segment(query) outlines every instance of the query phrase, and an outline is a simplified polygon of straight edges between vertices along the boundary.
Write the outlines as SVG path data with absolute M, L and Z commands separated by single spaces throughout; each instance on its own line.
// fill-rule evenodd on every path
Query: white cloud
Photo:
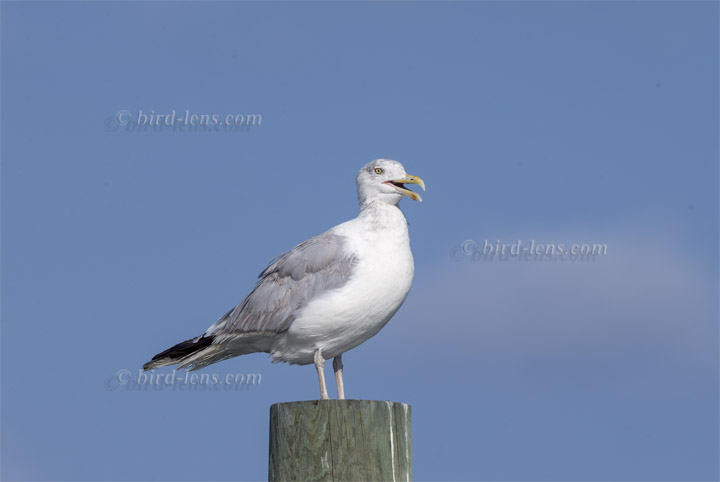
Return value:
M 505 261 L 461 260 L 452 262 L 447 246 L 447 262 L 439 264 L 432 272 L 418 271 L 410 303 L 405 307 L 403 316 L 413 319 L 413 333 L 431 343 L 476 351 L 521 356 L 581 350 L 600 350 L 603 354 L 628 347 L 635 349 L 644 346 L 665 350 L 670 355 L 707 359 L 717 352 L 717 305 L 718 281 L 710 271 L 691 263 L 670 243 L 650 237 L 621 234 L 599 236 L 586 233 L 547 233 L 519 239 L 558 243 L 589 242 L 608 243 L 607 256 L 597 256 L 594 261 L 521 261 L 512 257 Z

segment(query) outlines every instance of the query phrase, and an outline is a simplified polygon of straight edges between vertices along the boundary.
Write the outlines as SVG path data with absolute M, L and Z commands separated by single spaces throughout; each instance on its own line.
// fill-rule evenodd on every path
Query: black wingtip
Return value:
M 143 366 L 143 370 L 147 370 L 157 366 L 156 362 L 164 359 L 168 359 L 169 364 L 173 364 L 185 357 L 201 350 L 211 345 L 215 337 L 211 335 L 210 336 L 204 335 L 199 338 L 194 338 L 186 340 L 171 347 L 155 355 L 150 362 L 145 363 Z

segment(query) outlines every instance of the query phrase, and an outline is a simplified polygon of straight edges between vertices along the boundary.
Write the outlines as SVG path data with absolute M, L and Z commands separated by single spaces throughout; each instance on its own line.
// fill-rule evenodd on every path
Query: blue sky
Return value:
M 354 174 L 365 163 L 380 156 L 397 159 L 428 184 L 423 204 L 402 201 L 409 222 L 417 276 L 405 305 L 381 334 L 344 356 L 347 397 L 399 401 L 412 404 L 415 480 L 718 480 L 718 3 L 648 2 L 259 3 L 255 2 L 3 2 L 1 6 L 2 166 L 2 478 L 6 480 L 258 480 L 267 477 L 268 414 L 271 403 L 317 398 L 314 368 L 270 364 L 262 353 L 209 366 L 203 373 L 262 374 L 262 384 L 229 392 L 132 389 L 111 383 L 118 370 L 136 370 L 155 353 L 201 332 L 247 293 L 267 261 L 297 243 L 357 214 Z M 107 129 L 118 111 L 169 113 L 173 110 L 201 114 L 261 114 L 263 125 L 233 132 Z M 464 240 L 607 244 L 607 254 L 593 259 L 454 259 L 452 253 Z

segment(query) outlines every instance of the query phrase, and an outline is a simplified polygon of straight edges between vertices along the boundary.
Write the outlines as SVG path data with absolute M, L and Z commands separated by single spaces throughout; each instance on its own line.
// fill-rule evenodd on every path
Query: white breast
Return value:
M 348 250 L 353 252 L 358 260 L 353 276 L 343 287 L 314 300 L 305 307 L 286 333 L 278 338 L 273 345 L 271 353 L 273 360 L 301 364 L 312 363 L 315 350 L 320 348 L 325 359 L 337 356 L 357 346 L 375 335 L 390 319 L 400 307 L 408 294 L 414 274 L 414 265 L 409 243 L 407 223 L 401 211 L 395 206 L 383 205 L 380 212 L 363 213 L 358 218 L 338 226 L 331 231 L 348 237 Z

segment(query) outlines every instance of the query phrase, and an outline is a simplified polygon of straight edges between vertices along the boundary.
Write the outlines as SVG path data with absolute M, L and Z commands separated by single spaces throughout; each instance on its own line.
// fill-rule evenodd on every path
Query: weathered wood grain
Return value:
M 273 404 L 270 411 L 270 442 L 269 481 L 384 481 L 409 482 L 412 478 L 411 458 L 412 452 L 411 421 L 411 408 L 407 404 L 385 401 L 353 400 L 316 400 Z

